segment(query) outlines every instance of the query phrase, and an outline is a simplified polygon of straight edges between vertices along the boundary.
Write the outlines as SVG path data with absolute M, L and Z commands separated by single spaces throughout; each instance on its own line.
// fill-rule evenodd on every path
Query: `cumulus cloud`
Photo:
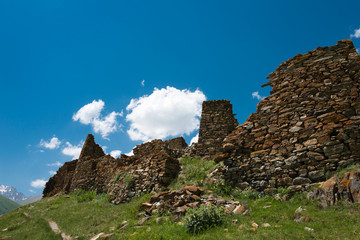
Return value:
M 252 98 L 254 98 L 260 101 L 261 100 L 262 100 L 266 97 L 261 96 L 258 91 L 252 93 Z
M 61 146 L 61 141 L 56 137 L 52 137 L 54 138 L 51 138 L 48 142 L 42 139 L 41 138 L 40 145 L 40 146 L 48 149 L 55 149 L 59 148 L 60 144 Z
M 35 180 L 30 183 L 31 187 L 38 188 L 44 188 L 47 181 L 46 181 L 42 179 L 38 179 L 36 180 Z
M 360 27 L 359 29 L 355 29 L 354 32 L 354 34 L 351 34 L 350 37 L 353 38 L 360 38 Z
M 91 125 L 95 133 L 100 133 L 104 139 L 108 139 L 107 136 L 111 133 L 115 132 L 120 129 L 121 125 L 117 121 L 117 116 L 123 116 L 123 112 L 119 113 L 114 111 L 107 115 L 103 117 L 101 113 L 105 105 L 105 103 L 101 99 L 97 101 L 94 99 L 92 103 L 87 104 L 78 110 L 72 117 L 73 121 L 78 121 L 83 124 L 87 125 Z
M 137 99 L 132 99 L 126 109 L 131 112 L 126 117 L 126 121 L 130 122 L 130 128 L 127 132 L 132 140 L 139 140 L 146 141 L 158 138 L 162 139 L 171 136 L 178 136 L 184 134 L 188 135 L 195 130 L 199 128 L 199 118 L 201 114 L 201 109 L 202 103 L 206 98 L 202 91 L 198 90 L 192 92 L 186 89 L 180 90 L 170 86 L 160 89 L 155 88 L 152 94 L 148 96 L 146 95 Z
M 58 161 L 57 162 L 49 164 L 46 165 L 52 167 L 58 167 L 63 165 Z
M 124 154 L 128 156 L 133 156 L 134 154 L 133 150 L 132 150 L 129 152 Z
M 81 143 L 75 146 L 73 146 L 70 142 L 66 142 L 66 147 L 62 149 L 62 153 L 65 155 L 70 156 L 74 159 L 76 159 L 78 158 L 80 154 L 82 149 L 82 145 Z
M 110 152 L 110 155 L 115 158 L 117 158 L 121 155 L 122 151 L 118 150 L 114 150 Z
M 190 142 L 190 145 L 192 145 L 192 143 L 197 143 L 198 142 L 199 134 L 198 134 L 192 138 Z
M 51 175 L 55 175 L 56 173 L 56 171 L 50 170 L 49 173 Z
M 145 80 L 142 80 L 141 84 L 144 88 L 145 84 Z

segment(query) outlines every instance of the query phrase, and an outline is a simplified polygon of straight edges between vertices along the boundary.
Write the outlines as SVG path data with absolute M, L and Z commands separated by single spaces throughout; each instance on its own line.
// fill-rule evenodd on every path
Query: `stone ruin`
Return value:
M 134 156 L 121 155 L 121 157 L 116 159 L 109 155 L 105 155 L 99 145 L 95 143 L 93 135 L 89 134 L 85 142 L 82 150 L 79 159 L 67 162 L 58 170 L 57 174 L 50 178 L 45 187 L 43 193 L 44 197 L 52 196 L 59 192 L 67 193 L 75 191 L 80 189 L 100 193 L 108 193 L 114 203 L 119 203 L 127 201 L 133 197 L 152 190 L 160 190 L 169 185 L 176 176 L 180 170 L 180 165 L 177 158 L 181 156 L 186 144 L 184 138 L 178 138 L 166 141 L 156 140 L 136 146 L 133 151 Z
M 320 47 L 303 55 L 299 54 L 293 58 L 283 63 L 268 77 L 270 81 L 263 86 L 272 86 L 271 95 L 260 102 L 255 113 L 249 116 L 245 123 L 239 126 L 230 134 L 226 137 L 223 147 L 223 159 L 225 167 L 222 169 L 223 177 L 236 186 L 245 188 L 250 186 L 258 190 L 268 192 L 275 191 L 277 187 L 291 187 L 300 190 L 302 186 L 321 181 L 338 170 L 360 161 L 360 58 L 351 40 L 339 41 L 337 45 L 329 47 Z
M 251 187 L 259 191 L 272 192 L 279 187 L 289 187 L 297 191 L 303 190 L 313 183 L 321 181 L 340 169 L 360 161 L 360 57 L 350 40 L 342 40 L 335 46 L 318 48 L 303 55 L 299 54 L 293 58 L 283 63 L 268 77 L 270 81 L 263 86 L 272 86 L 271 95 L 260 102 L 255 113 L 251 114 L 244 124 L 239 125 L 234 116 L 230 102 L 226 100 L 210 101 L 203 102 L 198 141 L 196 146 L 187 147 L 185 140 L 181 137 L 166 141 L 156 140 L 139 145 L 133 150 L 134 156 L 123 155 L 116 159 L 104 153 L 100 146 L 95 143 L 92 135 L 88 136 L 78 160 L 65 163 L 47 183 L 43 193 L 46 198 L 60 192 L 69 193 L 78 189 L 94 190 L 98 193 L 108 193 L 114 203 L 126 202 L 136 195 L 151 191 L 164 189 L 176 178 L 181 168 L 178 158 L 187 155 L 196 155 L 223 162 L 224 166 L 218 168 L 214 176 L 222 178 L 228 183 L 241 188 Z
M 210 101 L 204 101 L 202 105 L 202 111 L 200 123 L 199 135 L 198 142 L 196 148 L 196 155 L 201 156 L 214 156 L 219 153 L 222 147 L 224 138 L 234 130 L 237 125 L 238 127 L 238 122 L 234 116 L 232 108 L 232 105 L 229 100 L 214 100 Z

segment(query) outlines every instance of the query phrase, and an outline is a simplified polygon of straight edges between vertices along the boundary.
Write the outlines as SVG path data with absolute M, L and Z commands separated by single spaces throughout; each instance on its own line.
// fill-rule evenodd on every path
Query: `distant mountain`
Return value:
M 17 203 L 13 201 L 12 201 L 9 199 L 0 195 L 0 215 L 9 212 L 14 209 L 20 206 L 21 205 Z
M 26 198 L 23 193 L 19 192 L 13 187 L 12 186 L 0 185 L 0 195 L 1 195 L 13 201 L 25 200 L 24 199 Z
M 36 195 L 34 196 L 28 197 L 22 200 L 17 200 L 16 202 L 21 205 L 25 205 L 31 203 L 36 202 L 42 199 L 42 194 L 38 195 Z

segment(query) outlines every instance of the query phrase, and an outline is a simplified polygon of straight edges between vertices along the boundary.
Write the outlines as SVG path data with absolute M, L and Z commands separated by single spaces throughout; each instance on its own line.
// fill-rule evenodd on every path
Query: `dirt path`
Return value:
M 48 222 L 50 227 L 54 233 L 58 234 L 61 233 L 61 236 L 63 240 L 70 240 L 72 239 L 71 236 L 67 235 L 63 232 L 61 231 L 56 222 L 55 222 L 51 220 L 47 219 Z

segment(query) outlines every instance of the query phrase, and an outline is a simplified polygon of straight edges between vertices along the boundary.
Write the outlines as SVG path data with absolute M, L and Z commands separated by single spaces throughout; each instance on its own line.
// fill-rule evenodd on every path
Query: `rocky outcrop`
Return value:
M 229 100 L 213 100 L 209 101 L 204 101 L 202 105 L 202 111 L 200 123 L 199 135 L 198 142 L 196 148 L 196 154 L 200 156 L 214 156 L 220 152 L 223 142 L 224 138 L 235 129 L 236 126 L 238 126 L 238 121 L 235 119 L 232 108 L 232 105 Z
M 270 81 L 263 86 L 272 86 L 271 95 L 260 102 L 257 107 L 257 111 L 249 117 L 245 123 L 237 127 L 224 141 L 222 159 L 225 166 L 222 170 L 223 176 L 229 182 L 241 187 L 251 186 L 261 191 L 271 191 L 280 186 L 287 187 L 300 188 L 314 182 L 324 181 L 326 175 L 330 175 L 334 172 L 346 166 L 360 161 L 360 58 L 351 40 L 344 40 L 331 47 L 318 48 L 303 55 L 299 54 L 293 58 L 283 63 L 268 77 Z
M 307 198 L 311 200 L 314 199 L 319 199 L 323 207 L 325 207 L 337 204 L 339 200 L 343 200 L 349 203 L 360 203 L 360 172 L 352 171 L 354 172 L 347 172 L 342 179 L 336 178 L 338 177 L 333 177 L 328 180 L 324 182 L 319 183 L 312 191 L 308 193 Z
M 119 158 L 115 159 L 111 156 L 102 154 L 92 135 L 89 135 L 82 150 L 82 154 L 80 159 L 65 163 L 51 179 L 47 183 L 43 193 L 45 197 L 52 196 L 59 192 L 69 193 L 80 189 L 89 191 L 93 190 L 99 193 L 109 193 L 111 198 L 114 203 L 118 203 L 130 200 L 133 197 L 149 191 L 161 189 L 169 185 L 171 181 L 175 178 L 180 170 L 179 162 L 177 159 L 179 152 L 185 148 L 185 141 L 180 138 L 163 142 L 162 140 L 154 140 L 150 142 L 139 145 L 135 147 L 133 156 L 129 156 L 123 155 Z

